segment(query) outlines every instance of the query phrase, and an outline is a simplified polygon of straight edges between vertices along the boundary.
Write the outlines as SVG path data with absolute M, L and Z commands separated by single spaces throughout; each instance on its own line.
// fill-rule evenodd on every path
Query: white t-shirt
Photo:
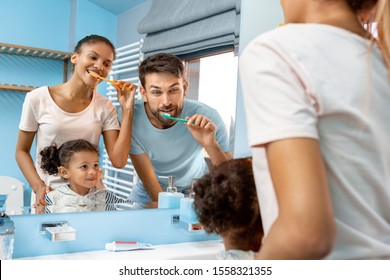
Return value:
M 317 24 L 290 24 L 260 36 L 250 43 L 240 58 L 240 73 L 243 83 L 244 100 L 247 117 L 249 143 L 253 146 L 291 137 L 305 137 L 318 139 L 327 169 L 327 176 L 331 194 L 337 229 L 336 245 L 328 257 L 335 259 L 353 259 L 390 258 L 390 127 L 388 123 L 390 119 L 390 90 L 387 71 L 379 49 L 375 44 L 370 51 L 370 41 L 348 31 L 332 26 Z M 255 176 L 265 233 L 267 234 L 278 214 L 278 208 L 263 148 L 253 148 L 253 163 Z
M 98 146 L 101 135 L 103 131 L 112 130 L 119 130 L 119 123 L 116 111 L 111 101 L 94 91 L 91 103 L 83 111 L 76 113 L 71 113 L 63 111 L 54 101 L 51 96 L 47 86 L 36 89 L 26 94 L 23 106 L 19 128 L 21 130 L 29 132 L 36 132 L 36 169 L 40 178 L 44 181 L 46 185 L 54 188 L 59 184 L 65 183 L 59 176 L 53 176 L 43 172 L 39 165 L 40 159 L 40 151 L 46 147 L 55 144 L 59 147 L 65 142 L 78 139 L 83 139 L 88 141 L 97 146 Z
M 45 195 L 45 201 L 47 202 L 47 206 L 45 206 L 45 213 L 58 213 L 77 212 L 110 211 L 118 209 L 116 208 L 127 209 L 131 209 L 132 205 L 129 201 L 120 198 L 105 189 L 101 189 L 91 188 L 87 194 L 81 195 L 75 192 L 67 184 L 57 185 L 57 188 Z

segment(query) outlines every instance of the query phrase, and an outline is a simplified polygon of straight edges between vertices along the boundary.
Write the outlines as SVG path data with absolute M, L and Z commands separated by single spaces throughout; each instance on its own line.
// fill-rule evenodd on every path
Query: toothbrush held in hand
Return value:
M 169 119 L 177 121 L 184 122 L 184 123 L 188 122 L 188 120 L 180 118 L 177 118 L 173 117 L 166 113 L 163 113 L 162 116 Z
M 119 86 L 120 87 L 123 82 L 115 80 L 110 80 L 103 77 L 102 77 L 96 73 L 92 71 L 87 70 L 87 72 L 93 77 L 102 80 L 106 81 L 106 82 L 110 83 L 115 86 Z M 136 87 L 133 83 L 131 86 L 132 87 L 125 87 L 125 91 L 126 90 L 130 91 L 133 90 L 133 87 L 137 88 Z

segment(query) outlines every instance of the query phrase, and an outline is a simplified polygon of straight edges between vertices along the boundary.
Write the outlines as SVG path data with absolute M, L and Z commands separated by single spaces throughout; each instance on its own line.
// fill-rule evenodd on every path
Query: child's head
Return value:
M 227 161 L 215 167 L 207 174 L 197 180 L 193 187 L 195 195 L 194 202 L 194 207 L 198 217 L 199 221 L 203 226 L 206 232 L 219 234 L 224 240 L 226 247 L 226 240 L 229 239 L 229 249 L 251 250 L 258 251 L 260 247 L 263 230 L 256 190 L 252 169 L 252 161 L 248 158 L 228 160 Z
M 69 181 L 70 186 L 72 190 L 80 194 L 84 194 L 88 192 L 90 188 L 96 187 L 96 185 L 100 179 L 100 174 L 98 150 L 96 147 L 86 140 L 78 139 L 79 140 L 74 140 L 63 143 L 58 149 L 56 145 L 49 146 L 43 149 L 40 153 L 41 157 L 40 167 L 50 175 L 55 175 L 60 174 L 61 177 Z

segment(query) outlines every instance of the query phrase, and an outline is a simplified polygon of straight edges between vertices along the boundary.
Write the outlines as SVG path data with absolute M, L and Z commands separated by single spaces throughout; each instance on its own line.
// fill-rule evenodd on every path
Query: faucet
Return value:
M 15 229 L 14 222 L 6 215 L 5 210 L 6 207 L 5 204 L 7 197 L 7 195 L 0 195 L 0 259 L 3 260 L 7 260 L 12 258 L 13 251 L 14 245 L 14 237 Z

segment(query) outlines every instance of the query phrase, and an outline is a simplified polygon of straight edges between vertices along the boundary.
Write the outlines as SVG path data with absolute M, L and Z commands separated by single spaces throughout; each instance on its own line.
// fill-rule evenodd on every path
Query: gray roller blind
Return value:
M 150 11 L 148 13 L 139 24 L 137 29 L 140 34 L 146 34 L 142 48 L 142 52 L 147 56 L 160 52 L 168 52 L 183 57 L 190 57 L 216 50 L 221 50 L 232 49 L 237 45 L 239 36 L 240 8 L 241 0 L 153 0 Z

